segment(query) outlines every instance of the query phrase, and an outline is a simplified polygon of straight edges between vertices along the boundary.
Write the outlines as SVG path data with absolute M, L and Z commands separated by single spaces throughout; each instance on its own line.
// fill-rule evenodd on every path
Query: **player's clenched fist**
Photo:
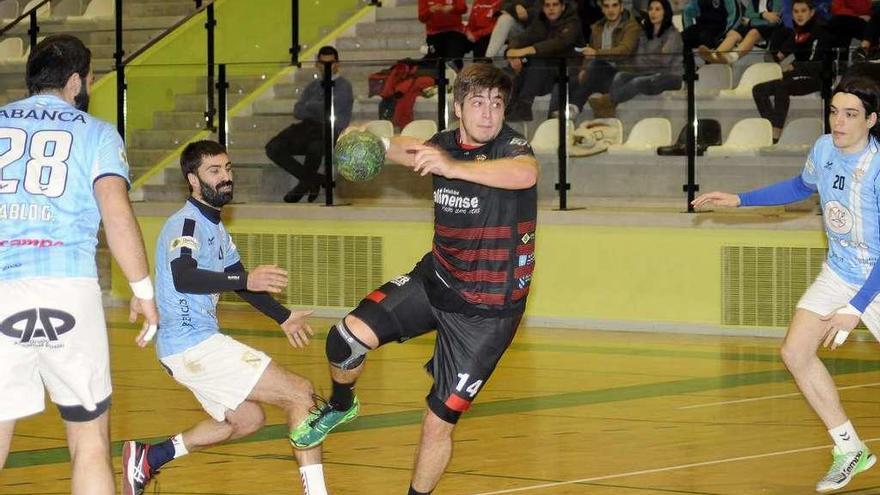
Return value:
M 288 284 L 288 275 L 287 271 L 275 265 L 260 265 L 248 273 L 247 284 L 247 289 L 253 292 L 261 292 L 280 293 Z

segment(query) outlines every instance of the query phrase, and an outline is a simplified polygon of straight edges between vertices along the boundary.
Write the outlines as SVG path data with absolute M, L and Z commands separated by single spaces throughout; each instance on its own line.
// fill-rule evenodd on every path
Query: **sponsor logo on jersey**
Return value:
M 56 344 L 60 335 L 72 330 L 76 323 L 75 318 L 70 314 L 61 310 L 50 308 L 33 308 L 13 314 L 0 322 L 0 333 L 17 340 L 19 345 L 43 347 L 60 347 Z
M 829 201 L 824 206 L 824 218 L 828 229 L 837 234 L 847 234 L 852 230 L 853 224 L 853 215 L 847 208 L 838 201 Z
M 400 275 L 390 280 L 389 282 L 399 287 L 402 286 L 410 281 L 410 277 L 406 275 Z
M 26 111 L 23 109 L 0 109 L 0 117 L 4 118 L 13 119 L 51 120 L 53 121 L 86 123 L 85 119 L 83 114 L 78 112 L 51 110 L 44 109 L 40 110 L 31 109 Z
M 170 243 L 169 251 L 172 251 L 183 248 L 188 248 L 194 252 L 199 250 L 199 241 L 195 237 L 189 236 L 182 236 L 173 239 Z
M 62 241 L 47 239 L 36 239 L 25 238 L 21 239 L 0 239 L 0 247 L 22 247 L 45 248 L 56 247 L 65 245 Z
M 434 201 L 437 205 L 446 207 L 467 209 L 479 207 L 479 197 L 475 196 L 461 196 L 459 191 L 447 188 L 441 188 L 434 191 Z

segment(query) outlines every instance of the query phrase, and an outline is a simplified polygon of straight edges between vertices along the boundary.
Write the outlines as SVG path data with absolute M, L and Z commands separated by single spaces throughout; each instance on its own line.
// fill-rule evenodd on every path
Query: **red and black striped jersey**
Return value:
M 430 282 L 427 286 L 432 304 L 439 309 L 473 315 L 498 316 L 523 312 L 535 262 L 535 232 L 537 212 L 537 186 L 520 190 L 507 190 L 460 180 L 451 180 L 441 176 L 433 176 L 433 195 L 435 210 L 435 226 L 432 251 L 425 256 L 420 264 L 420 270 Z M 493 160 L 533 154 L 531 147 L 523 136 L 504 124 L 496 139 L 477 148 L 465 148 L 459 144 L 457 129 L 438 133 L 428 141 L 446 151 L 455 159 L 465 161 Z

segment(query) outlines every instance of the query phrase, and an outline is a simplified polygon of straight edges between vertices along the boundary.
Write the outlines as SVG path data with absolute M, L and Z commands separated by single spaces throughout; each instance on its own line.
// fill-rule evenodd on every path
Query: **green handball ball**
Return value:
M 356 182 L 367 181 L 378 175 L 385 162 L 385 148 L 380 138 L 370 132 L 362 131 L 353 131 L 346 134 L 339 139 L 335 147 L 335 163 L 340 174 L 347 180 Z

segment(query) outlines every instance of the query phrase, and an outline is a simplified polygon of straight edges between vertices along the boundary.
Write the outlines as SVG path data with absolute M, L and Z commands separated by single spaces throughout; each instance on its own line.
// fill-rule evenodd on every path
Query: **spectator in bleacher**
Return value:
M 481 58 L 485 56 L 495 24 L 497 20 L 501 6 L 502 0 L 474 0 L 468 17 L 468 21 L 465 30 L 465 34 L 472 47 L 473 58 Z
M 773 129 L 773 143 L 778 141 L 786 120 L 791 96 L 804 95 L 819 91 L 822 84 L 821 74 L 823 57 L 827 57 L 827 51 L 832 40 L 824 22 L 817 14 L 812 0 L 793 0 L 792 13 L 794 29 L 784 28 L 776 32 L 769 42 L 768 53 L 783 67 L 783 78 L 756 84 L 752 90 L 759 114 L 771 122 Z
M 510 40 L 510 47 L 506 52 L 507 59 L 516 74 L 511 102 L 507 110 L 507 121 L 532 121 L 532 104 L 535 97 L 550 94 L 556 83 L 556 67 L 560 57 L 574 58 L 579 56 L 574 47 L 584 44 L 580 24 L 575 4 L 562 0 L 543 0 L 542 11 L 530 25 L 523 35 Z
M 739 0 L 690 0 L 685 6 L 682 12 L 682 20 L 684 29 L 682 33 L 682 39 L 686 48 L 693 49 L 702 46 L 714 49 L 720 44 L 730 30 L 735 29 L 743 15 L 745 9 Z
M 582 50 L 583 62 L 576 80 L 572 82 L 570 97 L 571 104 L 581 109 L 591 95 L 596 95 L 595 100 L 601 102 L 605 100 L 602 96 L 608 93 L 616 73 L 632 62 L 632 56 L 636 51 L 642 29 L 630 11 L 624 9 L 620 0 L 602 0 L 602 10 L 604 17 L 591 26 L 591 35 L 588 45 Z
M 833 47 L 840 49 L 839 60 L 847 60 L 851 43 L 853 39 L 861 41 L 866 39 L 866 32 L 872 12 L 872 0 L 832 0 L 831 7 L 832 16 L 829 22 L 828 29 L 833 36 L 832 43 Z
M 493 28 L 485 54 L 486 57 L 495 57 L 501 55 L 503 48 L 507 43 L 509 39 L 523 34 L 529 23 L 539 15 L 543 4 L 542 0 L 504 0 L 496 22 Z
M 265 149 L 266 155 L 277 165 L 298 179 L 299 183 L 282 197 L 285 202 L 296 203 L 308 194 L 308 202 L 314 202 L 318 196 L 325 177 L 317 172 L 324 157 L 323 129 L 325 116 L 324 109 L 324 90 L 322 83 L 325 64 L 331 64 L 334 86 L 334 99 L 333 103 L 335 115 L 334 138 L 340 135 L 341 131 L 347 127 L 352 117 L 353 99 L 352 85 L 343 77 L 339 75 L 339 58 L 337 50 L 331 46 L 323 46 L 319 50 L 315 66 L 318 73 L 315 79 L 306 86 L 294 106 L 294 117 L 300 120 L 281 131 L 267 143 Z M 304 155 L 304 162 L 298 161 L 295 156 Z
M 860 45 L 860 54 L 863 58 L 876 59 L 875 53 L 880 43 L 880 4 L 875 3 L 872 7 L 872 13 L 865 29 Z
M 604 16 L 601 9 L 601 0 L 577 0 L 578 14 L 581 23 L 582 33 L 585 40 L 591 39 L 591 31 L 592 25 L 601 20 Z
M 741 57 L 749 53 L 756 44 L 761 41 L 769 41 L 775 32 L 782 27 L 780 11 L 780 0 L 747 0 L 743 17 L 737 27 L 727 32 L 723 41 L 717 46 L 716 50 L 710 50 L 706 45 L 699 45 L 698 50 L 701 57 L 709 63 L 733 63 Z
M 467 6 L 465 0 L 419 0 L 418 7 L 418 20 L 426 25 L 426 44 L 429 52 L 425 58 L 440 58 L 451 59 L 457 71 L 463 66 L 461 59 L 470 49 L 471 45 L 466 36 L 462 17 L 467 11 Z
M 831 16 L 831 0 L 814 0 L 813 3 L 817 18 L 825 22 L 829 20 Z M 780 12 L 782 18 L 782 22 L 786 27 L 793 28 L 792 10 L 793 0 L 781 0 Z
M 640 94 L 655 95 L 667 90 L 681 89 L 682 80 L 682 42 L 680 34 L 672 24 L 672 8 L 669 0 L 650 0 L 646 14 L 640 22 L 642 30 L 633 64 L 633 70 L 619 72 L 614 76 L 609 93 L 590 98 L 590 102 L 594 112 L 594 118 L 613 117 L 617 104 L 627 101 Z

